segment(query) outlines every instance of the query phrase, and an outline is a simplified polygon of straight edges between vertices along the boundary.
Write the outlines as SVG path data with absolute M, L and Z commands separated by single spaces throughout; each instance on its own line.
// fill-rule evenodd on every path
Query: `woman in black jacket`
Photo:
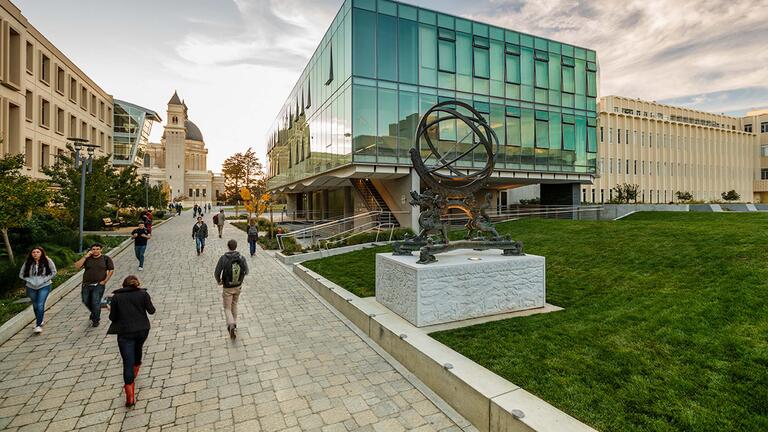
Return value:
M 148 337 L 150 325 L 147 313 L 154 314 L 155 310 L 150 297 L 146 290 L 140 288 L 140 282 L 136 276 L 131 275 L 125 278 L 122 288 L 113 292 L 110 308 L 109 318 L 112 322 L 108 330 L 108 334 L 116 334 L 119 349 L 123 362 L 123 373 L 126 401 L 125 405 L 129 407 L 135 405 L 135 380 L 140 368 L 144 343 Z

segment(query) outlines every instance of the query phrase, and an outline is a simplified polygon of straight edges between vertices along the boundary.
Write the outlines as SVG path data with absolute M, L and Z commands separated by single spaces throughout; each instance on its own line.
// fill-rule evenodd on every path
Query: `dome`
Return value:
M 186 135 L 186 139 L 190 140 L 199 141 L 203 142 L 204 140 L 201 132 L 199 128 L 190 120 L 185 120 Z

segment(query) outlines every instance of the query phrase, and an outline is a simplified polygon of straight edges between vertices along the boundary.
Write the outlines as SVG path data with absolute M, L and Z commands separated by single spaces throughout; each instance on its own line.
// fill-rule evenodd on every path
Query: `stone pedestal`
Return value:
M 395 256 L 391 254 L 376 254 L 376 300 L 380 303 L 418 327 L 541 307 L 545 306 L 545 257 L 532 255 L 516 256 L 502 256 L 500 251 L 492 250 L 484 251 L 459 250 L 437 255 L 438 262 L 425 265 L 417 264 L 418 256 Z

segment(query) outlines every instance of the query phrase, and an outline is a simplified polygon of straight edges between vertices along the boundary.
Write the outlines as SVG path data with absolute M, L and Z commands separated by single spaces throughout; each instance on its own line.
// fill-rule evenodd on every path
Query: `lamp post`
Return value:
M 92 163 L 95 149 L 99 145 L 90 144 L 87 139 L 79 138 L 67 138 L 73 145 L 74 151 L 75 166 L 81 168 L 80 206 L 79 211 L 79 253 L 83 252 L 84 211 L 85 201 L 85 182 L 86 172 L 89 173 L 92 171 Z M 87 157 L 82 155 L 81 151 L 84 147 L 86 149 Z
M 145 187 L 145 208 L 149 210 L 148 199 L 148 186 L 149 174 L 142 174 L 142 177 L 144 181 Z

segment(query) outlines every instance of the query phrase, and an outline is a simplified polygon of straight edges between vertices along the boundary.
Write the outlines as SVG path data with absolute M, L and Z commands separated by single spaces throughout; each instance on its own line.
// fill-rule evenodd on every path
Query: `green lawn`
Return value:
M 547 302 L 566 308 L 560 312 L 495 322 L 431 335 L 440 341 L 594 427 L 608 431 L 768 431 L 768 232 L 768 214 L 640 213 L 619 221 L 601 222 L 553 220 L 525 220 L 500 225 L 499 230 L 525 242 L 525 251 L 547 257 Z M 373 292 L 373 251 L 367 250 L 305 264 L 334 281 L 359 292 Z

